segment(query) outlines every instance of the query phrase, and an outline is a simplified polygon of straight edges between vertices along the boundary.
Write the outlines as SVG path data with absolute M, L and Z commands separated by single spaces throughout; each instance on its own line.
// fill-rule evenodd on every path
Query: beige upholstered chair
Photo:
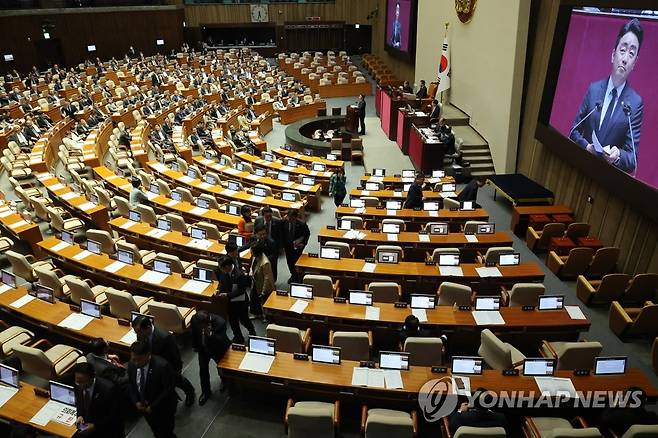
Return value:
M 382 226 L 386 224 L 394 224 L 399 225 L 401 233 L 402 231 L 403 233 L 406 229 L 406 223 L 404 220 L 400 219 L 388 218 L 386 218 L 381 221 Z
M 558 256 L 554 251 L 550 251 L 546 260 L 546 264 L 551 271 L 560 278 L 563 279 L 575 278 L 579 275 L 583 274 L 587 271 L 593 256 L 594 252 L 592 248 L 584 247 L 580 247 L 571 249 L 568 256 Z
M 609 304 L 613 301 L 621 301 L 625 290 L 631 279 L 631 275 L 620 273 L 606 274 L 601 280 L 588 280 L 585 276 L 581 275 L 577 276 L 576 293 L 577 297 L 586 305 Z
M 5 254 L 11 265 L 13 274 L 31 283 L 37 282 L 38 278 L 34 269 L 37 267 L 47 267 L 51 269 L 55 269 L 55 267 L 50 261 L 36 261 L 32 255 L 24 255 L 12 250 L 7 250 Z
M 599 278 L 607 274 L 615 271 L 616 266 L 620 251 L 618 247 L 603 247 L 596 251 L 588 269 L 587 268 L 586 276 L 590 278 Z
M 648 300 L 652 300 L 656 298 L 656 293 L 658 290 L 658 274 L 654 273 L 642 273 L 634 276 L 627 287 L 621 300 L 624 304 L 635 303 L 639 304 Z
M 170 197 L 171 193 L 171 190 L 169 186 L 164 180 L 158 178 L 157 177 L 155 181 L 158 187 L 159 194 L 168 197 Z
M 635 424 L 630 427 L 624 434 L 621 438 L 652 438 L 658 436 L 658 425 L 643 425 Z
M 296 402 L 291 399 L 289 399 L 287 404 L 284 423 L 286 433 L 288 438 L 334 438 L 339 427 L 340 421 L 340 406 L 338 400 L 333 403 L 306 401 L 302 401 Z
M 86 230 L 86 236 L 88 240 L 92 240 L 98 242 L 101 246 L 101 251 L 106 254 L 114 254 L 116 251 L 116 242 L 121 239 L 114 239 L 108 231 L 102 230 L 92 229 Z
M 154 299 L 151 297 L 146 297 L 135 295 L 133 295 L 126 291 L 108 288 L 105 293 L 108 301 L 110 314 L 117 318 L 128 320 L 130 320 L 132 312 L 146 313 L 148 309 L 148 304 Z
M 579 416 L 572 423 L 565 419 L 557 417 L 525 417 L 524 422 L 523 429 L 525 437 L 532 438 L 593 438 L 604 437 L 597 427 L 587 427 L 587 424 Z
M 306 274 L 303 278 L 303 283 L 308 285 L 313 286 L 313 293 L 314 297 L 321 297 L 332 298 L 338 295 L 340 288 L 340 280 L 332 281 L 331 277 L 324 275 Z
M 74 217 L 70 217 L 66 218 L 56 209 L 48 205 L 46 208 L 50 221 L 50 227 L 55 230 L 59 232 L 65 231 L 74 232 L 84 227 L 85 225 L 83 221 L 79 219 Z
M 335 331 L 331 330 L 329 334 L 330 345 L 341 348 L 341 358 L 345 360 L 359 361 L 370 359 L 370 351 L 372 347 L 372 332 L 357 332 Z
M 345 242 L 335 241 L 327 241 L 324 246 L 327 247 L 339 248 L 339 253 L 341 258 L 354 258 L 354 248 L 351 248 L 349 244 Z
M 141 216 L 141 221 L 150 225 L 155 226 L 157 222 L 157 216 L 154 211 L 152 207 L 144 205 L 136 205 L 135 210 L 139 212 Z
M 655 323 L 658 319 L 658 304 L 654 304 L 650 301 L 646 302 L 642 308 L 624 308 L 618 301 L 613 301 L 610 308 L 609 315 L 609 325 L 611 330 L 619 337 L 647 337 L 645 336 L 655 337 L 658 333 L 658 324 Z
M 404 252 L 401 246 L 394 245 L 379 245 L 375 248 L 374 255 L 375 259 L 379 261 L 379 254 L 382 252 L 389 252 L 389 253 L 393 252 L 398 254 L 398 261 L 402 261 L 404 258 Z
M 32 341 L 34 337 L 34 333 L 19 326 L 9 326 L 5 323 L 0 321 L 0 329 L 3 329 L 0 333 L 0 358 L 4 359 L 13 354 L 15 345 L 25 345 Z
M 471 305 L 472 299 L 472 290 L 469 286 L 445 281 L 439 286 L 438 293 L 438 306 L 467 306 Z
M 175 273 L 184 274 L 191 274 L 195 263 L 181 261 L 179 257 L 166 253 L 160 252 L 156 254 L 155 259 L 165 261 L 169 263 L 171 267 L 171 272 Z
M 204 230 L 206 233 L 206 238 L 212 240 L 221 240 L 221 234 L 218 228 L 215 224 L 210 223 L 201 221 L 202 222 L 197 222 L 194 226 Z
M 427 261 L 431 261 L 438 264 L 441 253 L 442 254 L 460 254 L 460 249 L 455 247 L 453 248 L 447 247 L 449 248 L 435 248 L 432 253 L 433 254 L 426 253 L 426 259 Z
M 194 198 L 191 192 L 187 189 L 183 187 L 178 187 L 173 191 L 175 191 L 180 194 L 182 202 L 186 202 L 193 204 L 194 202 Z
M 544 340 L 540 348 L 540 354 L 544 357 L 555 359 L 557 360 L 557 365 L 556 369 L 563 370 L 586 369 L 594 369 L 595 358 L 599 356 L 603 348 L 601 342 L 549 342 Z
M 70 278 L 66 278 L 65 281 L 71 293 L 70 298 L 73 303 L 80 305 L 80 300 L 84 299 L 95 302 L 99 304 L 105 304 L 107 300 L 105 293 L 107 289 L 105 286 L 95 285 L 88 279 L 81 279 L 70 275 Z
M 70 290 L 65 281 L 70 278 L 76 278 L 72 275 L 65 275 L 60 269 L 52 269 L 46 265 L 34 267 L 34 270 L 38 278 L 38 283 L 52 289 L 55 297 L 61 300 L 64 300 L 68 298 L 70 294 Z
M 516 283 L 509 291 L 504 288 L 502 290 L 502 297 L 505 304 L 512 307 L 533 306 L 537 306 L 539 297 L 545 293 L 545 286 L 540 283 Z
M 506 438 L 507 436 L 504 428 L 500 427 L 482 427 L 464 426 L 460 426 L 455 432 L 454 436 L 449 438 Z
M 552 237 L 563 237 L 566 226 L 562 223 L 547 223 L 541 231 L 537 231 L 530 227 L 527 228 L 526 239 L 527 246 L 533 251 L 538 250 L 546 250 L 549 246 Z
M 187 331 L 190 328 L 191 318 L 197 313 L 195 308 L 180 307 L 170 303 L 151 301 L 148 304 L 148 313 L 154 317 L 154 324 L 161 329 L 177 334 L 181 334 Z
M 484 256 L 478 255 L 477 259 L 478 263 L 487 264 L 492 263 L 497 265 L 499 258 L 501 254 L 507 254 L 515 252 L 513 247 L 491 247 L 487 249 L 487 250 Z
M 364 222 L 362 217 L 354 216 L 343 216 L 338 220 L 339 226 L 341 222 L 346 220 L 350 221 L 351 227 L 351 229 L 358 230 L 363 229 Z
M 68 371 L 75 365 L 77 359 L 82 356 L 82 352 L 70 346 L 59 344 L 53 346 L 47 340 L 43 339 L 32 346 L 18 345 L 14 345 L 14 355 L 20 360 L 22 369 L 26 373 L 37 376 L 45 380 L 58 379 Z M 45 350 L 39 349 L 42 347 L 50 347 Z
M 442 339 L 438 337 L 410 337 L 405 340 L 403 347 L 403 351 L 410 353 L 409 358 L 409 364 L 413 366 L 423 366 L 427 367 L 434 366 L 443 365 L 445 350 Z
M 364 157 L 364 152 L 362 140 L 361 138 L 353 138 L 350 143 L 351 155 L 351 162 L 358 162 L 363 163 Z
M 171 228 L 173 231 L 177 231 L 182 233 L 187 232 L 187 225 L 183 217 L 178 214 L 172 213 L 167 213 L 166 213 L 163 218 L 171 222 Z
M 289 353 L 307 353 L 311 340 L 311 330 L 307 329 L 303 331 L 295 327 L 291 327 L 274 324 L 269 324 L 266 328 L 266 337 L 276 339 L 276 347 L 277 351 L 281 351 Z
M 118 215 L 124 217 L 129 217 L 129 213 L 131 209 L 131 207 L 129 201 L 125 198 L 119 196 L 115 196 L 113 199 L 116 205 L 116 210 Z
M 502 341 L 489 329 L 484 329 L 481 333 L 481 343 L 477 354 L 482 357 L 489 367 L 498 370 L 511 369 L 521 365 L 525 357 L 520 351 L 510 344 Z
M 361 428 L 361 434 L 366 438 L 411 438 L 417 436 L 417 420 L 416 411 L 409 412 L 385 409 L 368 409 L 366 405 L 362 407 Z
M 146 250 L 141 250 L 133 243 L 125 241 L 117 241 L 116 246 L 117 250 L 122 250 L 131 252 L 133 255 L 133 259 L 135 263 L 139 263 L 143 265 L 148 265 L 155 259 L 156 255 L 155 251 Z
M 399 302 L 401 298 L 401 288 L 399 284 L 392 282 L 373 282 L 366 285 L 366 290 L 372 293 L 373 302 L 392 303 Z
M 488 223 L 484 221 L 479 221 L 469 220 L 471 221 L 466 221 L 463 227 L 463 232 L 466 234 L 475 234 L 477 230 L 477 225 Z

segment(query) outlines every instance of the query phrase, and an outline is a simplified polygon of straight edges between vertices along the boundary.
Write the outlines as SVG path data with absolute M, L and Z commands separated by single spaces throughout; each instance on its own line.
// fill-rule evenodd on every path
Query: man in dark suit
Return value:
M 428 91 L 427 89 L 425 80 L 420 80 L 420 86 L 416 94 L 416 98 L 419 99 L 423 99 L 427 97 L 428 95 Z
M 400 4 L 398 0 L 395 7 L 395 15 L 393 25 L 391 38 L 390 45 L 395 48 L 401 48 L 401 34 L 402 28 L 400 20 Z
M 219 295 L 224 296 L 228 299 L 228 316 L 233 336 L 232 342 L 240 344 L 244 344 L 244 337 L 240 325 L 242 324 L 248 331 L 249 335 L 256 335 L 255 327 L 249 317 L 249 295 L 246 289 L 250 286 L 251 280 L 248 275 L 244 272 L 234 258 L 229 255 L 222 258 L 219 263 L 219 269 L 217 272 L 217 277 L 220 284 Z M 227 252 L 229 251 L 227 243 Z
M 611 56 L 612 70 L 609 78 L 591 83 L 582 102 L 570 133 L 570 138 L 587 151 L 604 159 L 610 164 L 628 173 L 634 174 L 637 168 L 637 153 L 639 145 L 643 114 L 643 100 L 626 80 L 635 66 L 643 38 L 643 29 L 638 19 L 633 19 L 621 27 Z M 598 144 L 593 138 L 598 138 Z
M 284 241 L 284 246 L 288 268 L 291 276 L 287 283 L 298 281 L 298 275 L 295 266 L 310 238 L 310 231 L 306 223 L 300 220 L 298 210 L 294 209 L 289 209 L 287 213 L 286 220 L 283 225 Z
M 62 115 L 66 117 L 73 118 L 74 118 L 76 110 L 73 106 L 69 100 L 66 105 L 62 108 Z
M 440 119 L 441 115 L 441 107 L 439 104 L 438 100 L 434 99 L 432 102 L 429 117 L 431 122 L 432 121 L 437 121 Z
M 96 375 L 110 381 L 120 387 L 126 387 L 128 380 L 126 370 L 124 366 L 116 355 L 108 354 L 109 346 L 107 342 L 102 338 L 98 338 L 90 341 L 88 346 L 90 351 L 86 357 L 87 362 L 93 366 Z
M 178 400 L 174 387 L 175 374 L 168 362 L 162 358 L 151 354 L 149 342 L 137 341 L 131 345 L 131 357 L 128 367 L 131 399 L 137 411 L 143 414 L 155 438 L 175 438 L 174 429 L 176 408 Z
M 357 104 L 359 121 L 360 130 L 359 134 L 361 135 L 365 135 L 365 125 L 366 107 L 365 96 L 362 94 L 360 94 L 359 97 Z
M 477 199 L 478 189 L 484 186 L 485 182 L 485 178 L 479 177 L 477 178 L 473 178 L 458 195 L 457 198 L 460 202 L 469 201 L 476 202 Z
M 78 435 L 87 437 L 100 438 L 119 438 L 124 436 L 124 425 L 120 407 L 119 394 L 112 382 L 101 377 L 96 377 L 94 367 L 88 363 L 77 363 L 73 369 L 75 386 L 75 397 L 77 416 L 76 424 L 79 431 Z
M 199 365 L 200 381 L 202 392 L 199 398 L 199 405 L 203 406 L 211 395 L 209 364 L 211 359 L 218 363 L 228 349 L 231 343 L 226 333 L 226 321 L 218 315 L 201 310 L 196 313 L 192 318 L 191 323 L 193 349 L 197 352 Z M 223 381 L 219 391 L 224 391 Z
M 468 402 L 462 403 L 458 409 L 449 414 L 448 420 L 452 436 L 461 426 L 480 427 L 503 427 L 507 433 L 508 425 L 507 419 L 503 413 L 493 411 L 483 406 L 491 406 L 492 402 L 490 398 L 495 396 L 483 388 L 479 388 L 474 393 L 473 402 L 473 406 L 469 406 Z
M 189 380 L 182 375 L 182 361 L 179 349 L 172 334 L 153 326 L 151 318 L 140 316 L 134 320 L 132 326 L 137 336 L 137 339 L 149 343 L 151 353 L 164 359 L 170 364 L 175 373 L 174 380 L 175 386 L 183 390 L 186 395 L 185 403 L 188 407 L 194 405 L 195 395 L 194 388 Z
M 413 184 L 409 187 L 408 194 L 403 207 L 406 209 L 411 209 L 421 207 L 423 206 L 423 192 L 424 176 L 422 172 L 417 172 L 415 179 Z
M 261 209 L 261 215 L 256 218 L 254 222 L 254 227 L 255 231 L 262 223 L 267 231 L 268 238 L 272 240 L 275 246 L 271 249 L 271 253 L 265 252 L 271 264 L 275 282 L 277 278 L 277 269 L 279 254 L 284 245 L 282 229 L 283 221 L 274 217 L 271 208 L 267 206 Z

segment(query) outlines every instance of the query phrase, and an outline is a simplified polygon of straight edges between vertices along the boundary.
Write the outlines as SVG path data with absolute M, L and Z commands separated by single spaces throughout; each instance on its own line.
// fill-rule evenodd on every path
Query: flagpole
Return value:
M 446 21 L 444 24 L 445 26 L 445 35 L 444 40 L 446 36 L 447 37 L 448 28 L 449 26 L 449 22 Z M 443 104 L 443 95 L 444 91 L 442 90 L 440 93 L 440 99 L 439 101 L 442 106 Z M 439 85 L 440 87 L 440 83 L 439 81 Z

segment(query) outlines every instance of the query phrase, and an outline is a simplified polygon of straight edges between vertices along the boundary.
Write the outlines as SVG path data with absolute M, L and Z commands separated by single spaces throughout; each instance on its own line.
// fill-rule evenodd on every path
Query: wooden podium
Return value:
M 358 131 L 359 117 L 359 112 L 358 108 L 352 105 L 348 105 L 346 108 L 345 127 L 348 132 L 356 133 Z

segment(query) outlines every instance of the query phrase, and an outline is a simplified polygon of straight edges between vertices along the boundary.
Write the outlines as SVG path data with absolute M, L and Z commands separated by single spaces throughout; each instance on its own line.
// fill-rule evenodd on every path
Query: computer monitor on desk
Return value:
M 339 260 L 340 258 L 340 249 L 336 247 L 332 246 L 325 246 L 320 248 L 320 258 L 327 259 L 335 260 Z
M 320 345 L 312 345 L 311 352 L 311 358 L 313 362 L 332 364 L 340 365 L 341 361 L 341 347 L 336 347 Z
M 447 223 L 433 223 L 429 225 L 429 234 L 434 235 L 447 235 L 449 232 L 449 227 Z
M 290 296 L 294 298 L 303 299 L 313 299 L 313 286 L 304 284 L 292 283 L 290 289 Z
M 75 408 L 75 392 L 73 386 L 66 385 L 52 381 L 50 381 L 49 384 L 50 399 L 52 400 Z
M 388 234 L 399 234 L 401 231 L 401 227 L 399 223 L 384 223 L 382 226 L 382 232 Z
M 402 201 L 396 200 L 387 200 L 385 204 L 386 209 L 389 210 L 400 210 L 402 207 Z
M 2 270 L 0 274 L 1 279 L 2 283 L 12 288 L 16 287 L 16 275 L 5 270 Z
M 9 366 L 4 364 L 0 364 L 0 383 L 10 387 L 16 388 L 20 388 L 19 377 L 19 371 Z
M 385 251 L 379 251 L 377 254 L 377 262 L 380 263 L 396 264 L 399 263 L 399 253 L 396 251 L 387 251 L 383 250 Z
M 452 365 L 452 374 L 459 374 L 478 375 L 482 374 L 483 370 L 483 358 L 479 357 L 459 356 L 453 356 Z
M 171 263 L 167 261 L 158 259 L 156 258 L 153 263 L 153 270 L 157 272 L 169 275 L 172 271 L 171 270 Z
M 371 306 L 373 302 L 373 296 L 372 292 L 365 291 L 351 290 L 349 294 L 348 300 L 350 304 L 355 304 Z
M 501 266 L 515 266 L 520 264 L 520 253 L 501 253 L 503 254 L 499 254 L 499 258 L 498 265 Z
M 248 341 L 248 351 L 251 353 L 263 354 L 265 355 L 274 356 L 276 351 L 276 340 L 271 338 L 256 336 L 249 336 Z
M 439 254 L 438 261 L 439 266 L 460 266 L 460 253 L 443 253 Z
M 102 315 L 101 312 L 101 307 L 98 303 L 84 299 L 80 299 L 80 313 L 94 318 L 100 319 Z
M 500 296 L 480 296 L 475 298 L 475 310 L 480 311 L 498 311 L 500 308 Z
M 412 169 L 404 169 L 406 170 L 402 170 L 401 175 L 402 178 L 414 178 L 416 173 L 416 171 Z
M 539 296 L 538 301 L 538 310 L 559 310 L 563 309 L 564 305 L 564 296 L 560 295 L 542 295 L 544 296 Z
M 594 375 L 614 375 L 625 374 L 627 365 L 627 357 L 596 357 L 595 360 Z
M 204 229 L 197 227 L 192 226 L 190 229 L 190 236 L 192 239 L 199 240 L 205 240 L 206 236 L 206 232 Z
M 245 237 L 238 234 L 229 234 L 228 237 L 228 242 L 233 243 L 234 243 L 240 248 L 244 246 L 246 238 Z
M 353 208 L 364 208 L 365 206 L 365 200 L 357 198 L 350 198 L 350 207 Z
M 167 232 L 171 231 L 171 221 L 166 219 L 160 218 L 158 218 L 156 224 L 156 228 L 160 230 L 167 231 Z
M 212 283 L 212 272 L 211 270 L 198 267 L 194 267 L 193 270 L 192 276 L 194 280 L 208 283 Z
M 121 249 L 117 249 L 117 260 L 121 262 L 126 264 L 133 265 L 134 263 L 134 254 L 130 251 L 125 250 Z
M 92 240 L 87 240 L 87 243 L 86 247 L 88 251 L 94 254 L 101 254 L 101 245 L 99 242 Z
M 409 370 L 409 353 L 403 352 L 382 351 L 380 352 L 379 369 Z
M 553 376 L 555 372 L 556 359 L 536 358 L 525 358 L 523 365 L 523 376 Z
M 423 204 L 423 210 L 426 211 L 438 211 L 439 209 L 439 202 L 435 201 L 425 201 Z
M 436 295 L 427 295 L 413 294 L 410 296 L 411 300 L 410 308 L 415 309 L 434 309 L 436 306 Z
M 386 169 L 382 168 L 374 168 L 372 172 L 372 176 L 379 177 L 384 177 L 386 173 Z
M 73 233 L 66 231 L 62 231 L 61 234 L 61 240 L 69 244 L 69 245 L 73 245 L 74 243 L 74 237 Z

